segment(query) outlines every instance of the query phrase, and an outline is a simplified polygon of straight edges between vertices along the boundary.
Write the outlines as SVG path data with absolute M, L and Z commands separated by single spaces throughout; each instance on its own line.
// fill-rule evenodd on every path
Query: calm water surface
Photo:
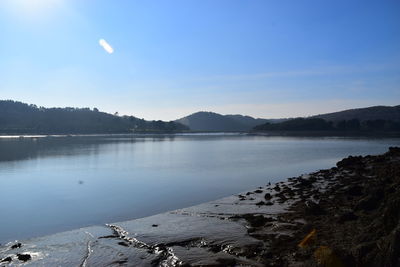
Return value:
M 138 218 L 219 198 L 247 190 L 271 182 L 332 166 L 341 158 L 350 155 L 378 154 L 386 151 L 389 146 L 400 145 L 400 139 L 301 138 L 281 137 L 269 137 L 217 134 L 213 135 L 118 136 L 64 137 L 29 138 L 0 138 L 0 242 L 43 235 L 90 225 Z

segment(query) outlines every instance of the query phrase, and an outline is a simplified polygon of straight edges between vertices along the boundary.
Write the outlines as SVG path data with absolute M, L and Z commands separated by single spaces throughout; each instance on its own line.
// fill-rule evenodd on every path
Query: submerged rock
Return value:
M 27 254 L 17 254 L 17 258 L 20 260 L 25 262 L 31 259 L 31 255 Z
M 2 262 L 11 262 L 12 260 L 13 259 L 9 256 L 7 257 L 6 257 L 0 260 L 0 264 Z
M 249 222 L 249 224 L 253 227 L 260 227 L 266 224 L 267 222 L 271 221 L 271 219 L 263 216 L 261 215 L 246 214 L 242 216 L 245 220 Z
M 17 243 L 13 245 L 12 244 L 11 249 L 21 248 L 22 244 L 21 243 Z

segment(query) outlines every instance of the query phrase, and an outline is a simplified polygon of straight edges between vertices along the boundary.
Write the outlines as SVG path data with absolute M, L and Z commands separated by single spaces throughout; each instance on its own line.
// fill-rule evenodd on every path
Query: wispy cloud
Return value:
M 260 80 L 268 78 L 284 78 L 288 77 L 325 76 L 349 74 L 372 73 L 396 69 L 400 68 L 398 64 L 365 64 L 363 65 L 338 65 L 322 66 L 306 69 L 298 70 L 276 71 L 257 73 L 216 75 L 204 77 L 200 78 L 203 80 L 218 81 L 226 80 L 224 81 L 243 81 Z
M 99 42 L 100 46 L 102 46 L 105 51 L 110 54 L 112 54 L 114 51 L 113 47 L 105 40 L 104 39 L 100 39 Z

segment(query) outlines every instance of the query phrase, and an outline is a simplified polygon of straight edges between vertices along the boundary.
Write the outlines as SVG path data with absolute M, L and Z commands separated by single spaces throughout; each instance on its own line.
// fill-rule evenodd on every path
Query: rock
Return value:
M 338 221 L 338 223 L 342 224 L 343 223 L 349 221 L 357 220 L 358 218 L 358 216 L 354 214 L 354 213 L 350 211 L 350 212 L 343 213 L 343 214 L 339 216 Z
M 12 244 L 11 249 L 21 248 L 22 244 L 21 243 L 17 243 L 13 245 Z
M 312 177 L 309 177 L 308 181 L 312 183 L 315 183 L 317 180 L 318 179 L 314 176 L 310 176 Z
M 281 193 L 277 195 L 279 198 L 279 202 L 281 203 L 285 203 L 283 202 L 287 201 L 287 197 L 282 193 Z
M 266 222 L 271 221 L 271 219 L 269 218 L 267 218 L 261 215 L 246 214 L 242 217 L 247 221 L 248 221 L 251 226 L 254 227 L 260 227 L 266 224 Z
M 380 206 L 381 199 L 383 198 L 384 194 L 383 190 L 379 189 L 376 190 L 376 191 L 369 195 L 363 198 L 356 204 L 355 209 L 356 210 L 370 211 L 374 210 Z
M 299 178 L 298 181 L 297 186 L 302 188 L 305 187 L 309 187 L 311 186 L 313 182 L 311 180 L 302 178 Z
M 268 200 L 272 199 L 272 195 L 270 193 L 266 193 L 264 197 L 267 201 Z
M 400 147 L 389 147 L 389 154 L 400 155 Z
M 358 156 L 354 157 L 353 156 L 349 156 L 349 157 L 344 159 L 340 161 L 336 164 L 338 168 L 348 168 L 352 169 L 356 166 L 362 164 L 362 156 Z
M 361 210 L 368 211 L 373 210 L 377 208 L 378 204 L 376 201 L 374 201 L 372 197 L 368 196 L 359 201 L 355 207 L 355 210 Z
M 362 187 L 358 185 L 354 185 L 356 186 L 351 186 L 347 189 L 346 193 L 353 196 L 359 196 L 363 195 L 363 187 Z
M 8 256 L 8 257 L 1 259 L 0 262 L 11 262 L 12 260 L 12 258 Z
M 400 196 L 396 198 L 395 198 L 388 202 L 387 203 L 385 208 L 384 209 L 383 220 L 384 226 L 386 231 L 391 231 L 399 224 L 400 218 Z
M 291 197 L 292 197 L 296 194 L 295 193 L 291 188 L 287 188 L 285 191 L 285 193 L 286 193 Z
M 306 215 L 310 215 L 317 216 L 321 215 L 326 214 L 326 212 L 323 207 L 319 204 L 315 202 L 311 201 L 307 201 L 306 203 L 305 212 Z
M 31 259 L 31 255 L 27 254 L 17 254 L 17 258 L 20 260 L 25 262 Z
M 262 190 L 258 189 L 253 192 L 255 193 L 262 193 L 264 191 Z
M 386 258 L 386 265 L 384 266 L 399 266 L 400 264 L 400 225 L 399 223 L 399 227 L 397 227 L 390 236 L 388 240 L 387 240 L 389 244 L 386 255 L 384 255 L 384 258 Z
M 373 242 L 368 242 L 362 243 L 358 245 L 354 248 L 352 253 L 355 257 L 358 262 L 362 262 L 365 261 L 365 260 L 372 250 L 373 250 L 377 247 L 375 242 L 371 241 Z

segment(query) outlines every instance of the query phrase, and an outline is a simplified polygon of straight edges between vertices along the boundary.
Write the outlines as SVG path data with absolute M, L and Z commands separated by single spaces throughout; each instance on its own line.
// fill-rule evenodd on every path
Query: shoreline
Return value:
M 84 228 L 19 242 L 12 242 L 0 247 L 0 266 L 15 264 L 54 266 L 122 266 L 127 265 L 162 266 L 316 266 L 320 263 L 336 262 L 337 266 L 398 266 L 400 262 L 400 197 L 398 191 L 400 184 L 400 148 L 390 148 L 389 152 L 379 156 L 349 157 L 338 162 L 337 167 L 287 179 L 286 181 L 260 187 L 255 190 L 194 206 L 135 220 Z
M 60 137 L 91 137 L 124 136 L 156 136 L 171 135 L 175 136 L 184 135 L 239 135 L 276 137 L 343 137 L 358 138 L 356 137 L 365 138 L 399 138 L 400 132 L 378 132 L 367 132 L 357 131 L 353 132 L 349 131 L 141 131 L 136 132 L 105 133 L 18 133 L 0 133 L 0 138 L 37 138 Z
M 393 132 L 386 131 L 388 132 L 382 131 L 373 132 L 363 131 L 307 131 L 251 131 L 247 134 L 257 136 L 277 136 L 300 137 L 356 137 L 365 137 L 388 138 L 394 138 L 399 136 L 400 132 L 392 131 Z

